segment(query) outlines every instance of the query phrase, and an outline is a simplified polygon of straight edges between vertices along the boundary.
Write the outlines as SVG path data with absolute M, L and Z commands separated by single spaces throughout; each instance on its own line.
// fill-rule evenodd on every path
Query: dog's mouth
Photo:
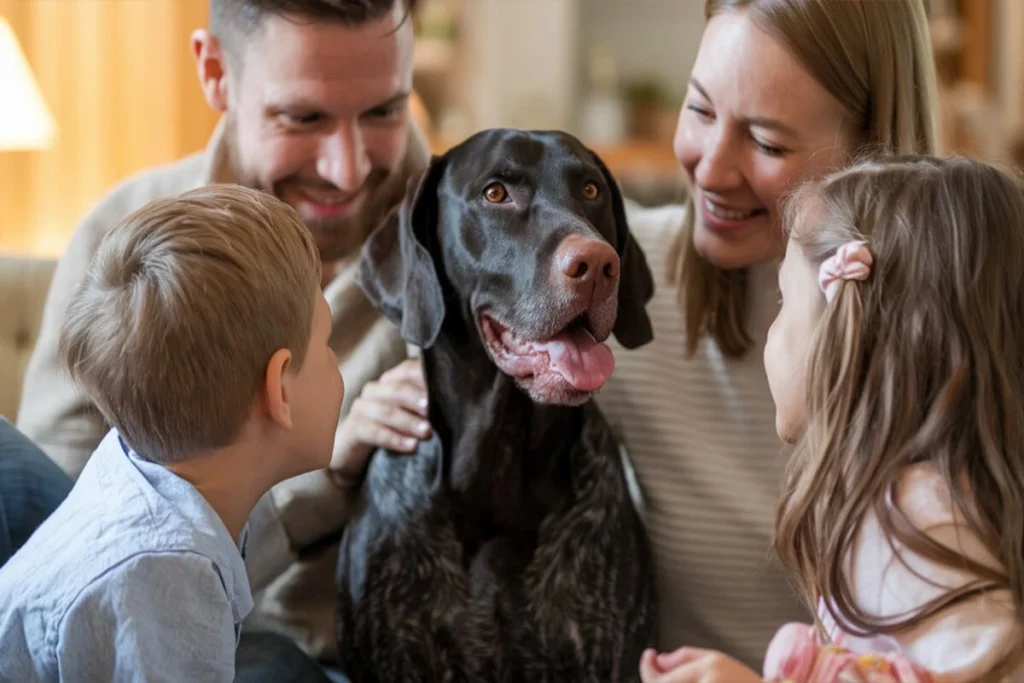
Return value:
M 525 339 L 486 313 L 480 315 L 480 327 L 488 349 L 496 365 L 507 375 L 517 380 L 535 400 L 552 403 L 573 404 L 581 402 L 604 385 L 614 370 L 614 357 L 608 345 L 597 340 L 587 314 L 583 312 L 557 333 L 548 339 Z

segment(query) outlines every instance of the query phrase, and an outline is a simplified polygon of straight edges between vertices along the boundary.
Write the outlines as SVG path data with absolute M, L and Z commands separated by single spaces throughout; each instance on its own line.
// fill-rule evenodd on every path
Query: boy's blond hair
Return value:
M 104 238 L 70 304 L 60 341 L 61 361 L 107 420 L 140 455 L 160 463 L 178 462 L 199 451 L 227 446 L 237 438 L 265 378 L 267 363 L 276 350 L 287 347 L 292 353 L 291 370 L 299 370 L 306 352 L 322 268 L 313 239 L 293 209 L 270 195 L 236 185 L 212 185 L 151 202 L 121 221 Z

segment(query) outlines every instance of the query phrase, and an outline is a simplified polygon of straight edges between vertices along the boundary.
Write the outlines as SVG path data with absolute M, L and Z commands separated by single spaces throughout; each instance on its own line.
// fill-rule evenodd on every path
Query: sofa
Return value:
M 17 257 L 0 254 L 0 414 L 12 422 L 16 421 L 24 374 L 38 336 L 45 301 L 56 264 L 56 260 Z

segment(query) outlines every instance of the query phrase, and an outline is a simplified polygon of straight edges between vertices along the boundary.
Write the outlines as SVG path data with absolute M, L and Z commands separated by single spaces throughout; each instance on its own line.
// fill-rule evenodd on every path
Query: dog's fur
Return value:
M 606 421 L 589 396 L 563 396 L 558 405 L 537 403 L 538 390 L 499 371 L 481 328 L 481 314 L 491 315 L 525 338 L 545 340 L 585 314 L 599 342 L 613 332 L 624 347 L 635 348 L 653 339 L 645 307 L 653 293 L 652 277 L 643 254 L 630 235 L 619 189 L 602 161 L 576 139 L 562 133 L 497 129 L 479 133 L 432 162 L 401 205 L 372 235 L 364 249 L 359 283 L 373 303 L 401 328 L 405 340 L 422 348 L 434 435 L 411 456 L 378 451 L 371 460 L 363 489 L 362 510 L 344 532 L 338 574 L 337 638 L 343 668 L 354 683 L 373 681 L 601 681 L 636 681 L 640 654 L 655 641 L 655 596 L 650 546 L 629 493 L 618 446 Z M 570 235 L 608 243 L 618 255 L 607 305 L 587 307 L 556 287 L 555 251 Z M 494 205 L 481 198 L 485 187 L 496 180 L 507 186 L 511 205 Z M 581 197 L 581 187 L 589 180 L 601 190 L 594 201 Z

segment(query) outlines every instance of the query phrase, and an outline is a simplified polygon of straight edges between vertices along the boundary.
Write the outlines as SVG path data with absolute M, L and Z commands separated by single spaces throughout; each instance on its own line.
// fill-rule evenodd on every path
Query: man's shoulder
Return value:
M 119 181 L 92 209 L 88 215 L 101 214 L 115 212 L 126 215 L 153 200 L 174 195 L 193 188 L 203 183 L 208 161 L 208 152 L 200 151 L 175 161 L 162 164 L 138 171 Z
M 103 235 L 122 219 L 151 201 L 175 195 L 202 184 L 207 166 L 208 152 L 201 151 L 175 161 L 148 168 L 132 174 L 118 182 L 97 202 L 91 207 L 76 229 L 73 241 L 79 241 L 84 237 L 86 242 L 94 248 Z

